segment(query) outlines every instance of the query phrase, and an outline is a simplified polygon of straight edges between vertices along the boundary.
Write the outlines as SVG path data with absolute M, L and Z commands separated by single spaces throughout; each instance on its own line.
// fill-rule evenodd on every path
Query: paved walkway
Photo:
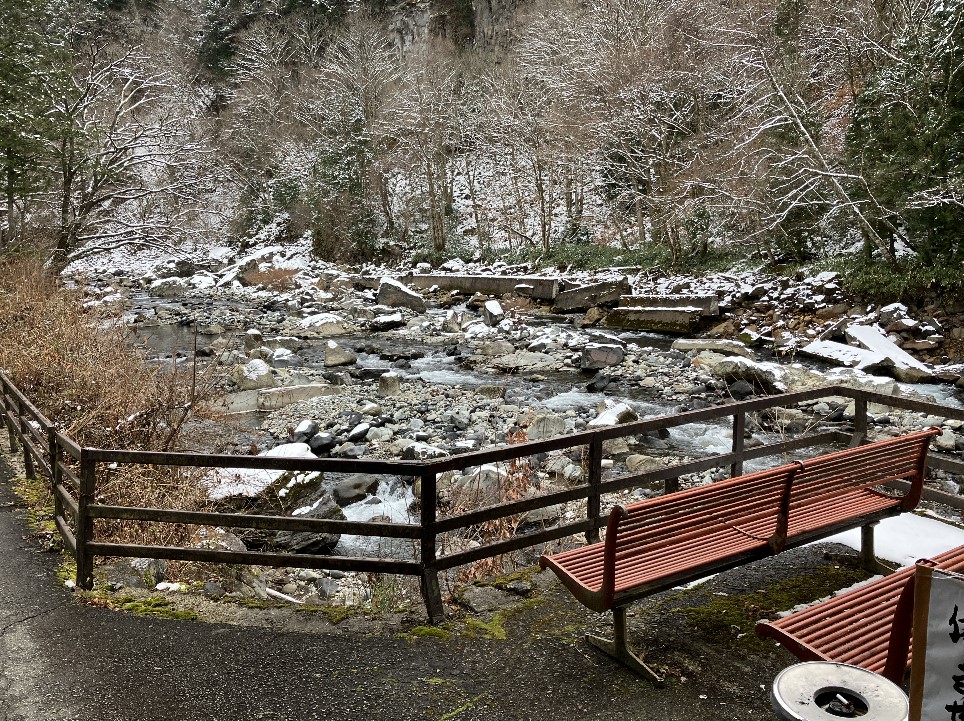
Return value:
M 510 623 L 508 640 L 434 639 L 405 640 L 388 633 L 371 636 L 344 632 L 298 633 L 206 623 L 152 619 L 79 604 L 55 577 L 56 554 L 40 553 L 23 521 L 21 510 L 6 481 L 11 469 L 0 460 L 0 653 L 0 721 L 115 721 L 190 720 L 235 721 L 251 719 L 352 721 L 366 719 L 400 721 L 423 719 L 469 721 L 618 719 L 689 720 L 701 717 L 720 719 L 772 719 L 765 689 L 778 666 L 772 660 L 761 667 L 752 659 L 692 657 L 695 668 L 684 683 L 677 677 L 666 689 L 656 690 L 578 640 L 578 630 L 569 636 L 557 633 L 553 604 L 603 628 L 607 618 L 586 614 L 562 594 Z

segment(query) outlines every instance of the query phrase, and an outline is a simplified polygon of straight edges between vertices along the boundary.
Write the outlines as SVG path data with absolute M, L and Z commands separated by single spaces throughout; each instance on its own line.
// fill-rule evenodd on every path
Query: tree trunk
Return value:
M 15 179 L 15 170 L 13 162 L 12 152 L 8 149 L 7 153 L 5 175 L 6 225 L 6 229 L 0 229 L 0 248 L 6 248 L 17 237 L 18 227 L 16 212 L 14 187 Z

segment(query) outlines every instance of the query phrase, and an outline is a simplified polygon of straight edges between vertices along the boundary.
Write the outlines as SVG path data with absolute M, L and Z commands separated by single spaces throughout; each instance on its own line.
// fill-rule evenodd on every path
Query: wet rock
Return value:
M 340 534 L 334 533 L 300 532 L 281 531 L 276 534 L 273 544 L 276 548 L 302 554 L 329 554 L 335 547 L 340 539 Z M 346 520 L 343 512 L 330 493 L 325 491 L 312 502 L 310 506 L 297 512 L 297 517 L 306 518 L 334 520 Z
M 357 357 L 353 352 L 330 340 L 325 343 L 325 367 L 337 367 L 351 365 L 357 363 Z
M 753 386 L 745 380 L 738 380 L 728 386 L 728 391 L 731 397 L 739 401 L 754 395 L 755 391 Z
M 610 385 L 612 378 L 606 373 L 599 371 L 586 386 L 586 388 L 589 392 L 596 393 L 602 392 L 604 390 Z
M 581 357 L 580 366 L 583 370 L 596 370 L 607 367 L 619 365 L 624 360 L 624 351 L 621 346 L 613 344 L 587 343 L 583 348 Z
M 379 484 L 379 477 L 369 474 L 359 473 L 337 483 L 332 489 L 332 497 L 339 506 L 343 507 L 362 500 L 376 492 Z
M 391 307 L 406 307 L 417 313 L 424 313 L 426 309 L 426 304 L 424 299 L 421 295 L 395 280 L 390 278 L 382 278 L 379 285 L 376 303 Z

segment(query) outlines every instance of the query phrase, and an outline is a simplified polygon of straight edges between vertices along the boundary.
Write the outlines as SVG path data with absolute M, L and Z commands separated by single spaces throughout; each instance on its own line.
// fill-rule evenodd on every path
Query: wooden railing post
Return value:
M 4 421 L 7 428 L 9 441 L 9 449 L 11 453 L 15 453 L 17 449 L 17 439 L 14 428 L 14 420 L 13 409 L 11 406 L 10 397 L 8 394 L 11 390 L 5 375 L 0 386 L 2 390 Z
M 427 471 L 421 474 L 421 540 L 421 590 L 428 615 L 431 623 L 439 623 L 445 618 L 438 575 L 437 560 L 437 532 L 436 528 L 437 516 L 437 474 L 433 471 Z
M 587 498 L 587 517 L 594 522 L 599 520 L 601 513 L 601 496 L 600 487 L 602 479 L 602 457 L 603 453 L 602 442 L 598 437 L 594 437 L 589 443 L 588 466 L 588 476 L 587 481 L 589 489 L 589 494 Z M 600 537 L 599 528 L 594 526 L 586 531 L 587 543 L 596 543 Z
M 743 475 L 743 466 L 744 438 L 746 423 L 746 413 L 743 411 L 733 414 L 732 447 L 732 452 L 737 456 L 731 467 L 730 472 L 730 477 L 735 477 Z
M 26 477 L 32 479 L 36 477 L 33 459 L 27 437 L 29 432 L 27 429 L 29 422 L 24 415 L 22 401 L 18 398 L 16 403 L 17 411 L 17 427 L 20 434 L 20 438 L 24 461 L 25 473 Z
M 88 507 L 94 499 L 96 487 L 96 462 L 89 458 L 87 449 L 83 448 L 80 454 L 80 486 L 78 493 L 76 532 L 76 586 L 90 590 L 93 586 L 93 556 L 87 552 L 87 544 L 92 541 L 93 533 L 93 520 L 88 514 Z
M 50 471 L 50 480 L 56 518 L 64 518 L 64 512 L 63 505 L 57 490 L 57 486 L 62 482 L 62 475 L 61 462 L 62 456 L 60 446 L 57 439 L 56 429 L 52 426 L 47 429 L 48 443 L 48 459 Z
M 867 437 L 868 429 L 868 403 L 866 399 L 862 398 L 855 399 L 854 423 L 854 434 L 851 443 L 851 447 L 855 447 L 862 444 Z

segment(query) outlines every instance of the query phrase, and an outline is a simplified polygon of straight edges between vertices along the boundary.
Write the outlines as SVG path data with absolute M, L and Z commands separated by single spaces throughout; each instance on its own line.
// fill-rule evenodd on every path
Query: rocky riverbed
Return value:
M 147 338 L 164 363 L 190 363 L 193 349 L 201 362 L 219 369 L 227 411 L 249 420 L 226 445 L 235 451 L 311 457 L 415 459 L 446 456 L 507 443 L 550 437 L 650 416 L 707 407 L 752 397 L 841 383 L 953 405 L 960 380 L 956 341 L 963 335 L 957 315 L 939 308 L 869 307 L 848 302 L 831 273 L 800 279 L 767 279 L 748 273 L 695 278 L 628 278 L 621 270 L 579 279 L 582 283 L 619 277 L 649 293 L 709 292 L 717 295 L 724 316 L 693 339 L 600 328 L 604 307 L 560 316 L 522 289 L 500 298 L 433 288 L 419 293 L 384 268 L 353 275 L 283 248 L 263 248 L 244 257 L 216 250 L 203 262 L 164 261 L 136 277 L 124 266 L 107 272 L 75 267 L 69 277 L 89 297 L 91 305 L 116 302 L 139 337 Z M 410 478 L 378 478 L 365 475 L 313 477 L 230 471 L 210 479 L 212 498 L 219 506 L 358 520 L 406 521 L 417 516 L 418 489 Z M 518 495 L 562 489 L 585 479 L 580 449 L 528 458 L 524 487 L 518 487 L 518 474 L 502 465 L 470 467 L 438 479 L 443 511 L 503 501 L 508 483 Z M 879 326 L 891 339 L 929 363 L 926 376 L 940 383 L 909 385 L 895 378 L 801 361 L 794 352 L 820 338 L 844 340 L 847 325 Z M 731 448 L 731 430 L 725 425 L 696 425 L 606 443 L 604 473 L 607 477 L 659 468 Z M 262 595 L 270 590 L 295 599 L 356 604 L 370 600 L 371 590 L 355 575 L 297 570 L 213 585 L 208 591 Z M 749 418 L 747 446 L 821 426 L 849 426 L 855 407 L 847 398 L 830 398 L 791 408 L 778 408 Z M 224 546 L 360 554 L 385 552 L 359 539 L 318 534 L 251 534 L 219 538 Z M 960 421 L 880 408 L 871 415 L 877 435 L 897 434 L 928 425 L 942 425 L 939 448 L 952 452 L 964 449 Z M 515 531 L 576 519 L 584 510 L 576 504 L 547 509 L 515 520 Z M 682 478 L 684 484 L 708 483 L 726 474 L 722 469 Z M 448 550 L 462 550 L 479 540 L 467 536 L 447 538 Z M 958 478 L 940 473 L 933 482 L 956 494 Z M 658 489 L 638 487 L 606 502 L 642 497 Z M 497 274 L 528 270 L 503 266 L 477 270 Z

